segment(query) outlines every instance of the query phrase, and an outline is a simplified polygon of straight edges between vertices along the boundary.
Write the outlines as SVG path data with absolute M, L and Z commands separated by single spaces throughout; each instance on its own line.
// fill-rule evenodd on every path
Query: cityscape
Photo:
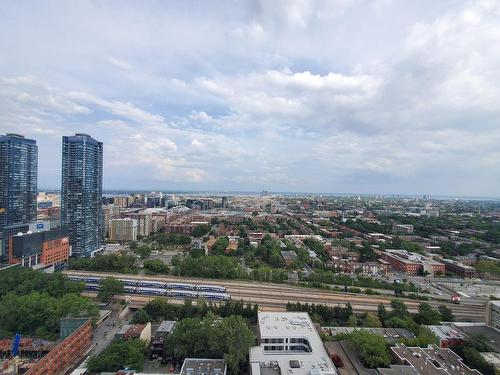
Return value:
M 0 375 L 170 374 L 189 375 L 481 375 L 500 374 L 500 196 L 498 112 L 498 54 L 493 45 L 500 40 L 500 4 L 496 1 L 409 2 L 403 7 L 394 1 L 242 1 L 230 2 L 104 2 L 0 4 L 0 48 L 19 52 L 0 60 Z M 12 32 L 11 43 L 1 35 Z

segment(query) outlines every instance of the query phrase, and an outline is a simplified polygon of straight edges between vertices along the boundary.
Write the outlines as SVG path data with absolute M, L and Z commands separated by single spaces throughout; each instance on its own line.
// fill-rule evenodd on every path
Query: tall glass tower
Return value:
M 36 219 L 37 211 L 37 148 L 36 141 L 24 138 L 24 136 L 16 134 L 8 134 L 4 136 L 0 134 L 0 236 L 4 227 L 10 226 L 16 224 L 26 224 Z
M 61 193 L 62 225 L 68 229 L 73 256 L 80 257 L 89 256 L 102 246 L 103 226 L 103 221 L 101 204 L 102 192 L 103 158 L 103 144 L 86 134 L 77 133 L 73 136 L 64 136 L 62 143 L 62 186 Z

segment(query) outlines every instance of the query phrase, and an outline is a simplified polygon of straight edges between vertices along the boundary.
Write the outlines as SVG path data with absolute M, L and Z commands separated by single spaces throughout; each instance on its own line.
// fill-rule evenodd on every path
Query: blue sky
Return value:
M 1 2 L 0 7 L 0 133 L 17 132 L 37 140 L 39 147 L 39 187 L 59 187 L 60 181 L 61 136 L 85 131 L 104 143 L 104 187 L 109 189 L 286 191 L 471 195 L 498 196 L 500 181 L 500 1 L 421 0 L 417 1 L 365 0 L 289 1 L 79 1 Z

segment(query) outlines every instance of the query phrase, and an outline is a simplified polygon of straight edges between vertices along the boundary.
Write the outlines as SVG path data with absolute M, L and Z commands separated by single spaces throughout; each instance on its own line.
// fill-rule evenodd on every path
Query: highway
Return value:
M 251 281 L 203 279 L 199 278 L 168 276 L 137 275 L 84 271 L 64 271 L 69 275 L 83 275 L 104 277 L 109 276 L 124 278 L 144 279 L 169 282 L 179 282 L 218 285 L 224 285 L 233 300 L 242 300 L 246 303 L 257 304 L 267 310 L 282 310 L 286 308 L 287 302 L 294 302 L 324 304 L 331 306 L 350 303 L 356 312 L 376 311 L 379 303 L 389 306 L 391 299 L 387 296 L 378 296 L 336 292 L 319 289 L 294 286 L 286 284 L 277 284 Z M 458 319 L 479 322 L 484 321 L 485 313 L 485 303 L 469 302 L 465 298 L 460 306 L 447 302 L 428 301 L 434 307 L 444 305 L 450 308 Z M 136 296 L 130 296 L 130 301 L 134 307 L 144 304 L 154 297 Z M 417 312 L 420 301 L 408 299 L 402 299 L 411 313 Z

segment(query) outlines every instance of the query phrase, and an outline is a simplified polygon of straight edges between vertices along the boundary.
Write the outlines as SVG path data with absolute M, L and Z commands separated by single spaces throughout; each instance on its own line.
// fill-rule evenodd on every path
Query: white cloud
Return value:
M 499 145 L 500 49 L 500 4 L 496 1 L 427 0 L 411 3 L 361 0 L 197 3 L 186 2 L 166 4 L 121 3 L 119 7 L 83 1 L 74 6 L 43 4 L 7 5 L 0 19 L 0 78 L 0 130 L 22 132 L 39 140 L 42 159 L 40 174 L 42 181 L 53 180 L 59 169 L 48 164 L 60 156 L 60 136 L 82 130 L 105 142 L 106 184 L 112 187 L 169 188 L 260 189 L 334 191 L 426 192 L 468 194 L 497 194 L 500 177 L 490 172 L 500 163 Z

